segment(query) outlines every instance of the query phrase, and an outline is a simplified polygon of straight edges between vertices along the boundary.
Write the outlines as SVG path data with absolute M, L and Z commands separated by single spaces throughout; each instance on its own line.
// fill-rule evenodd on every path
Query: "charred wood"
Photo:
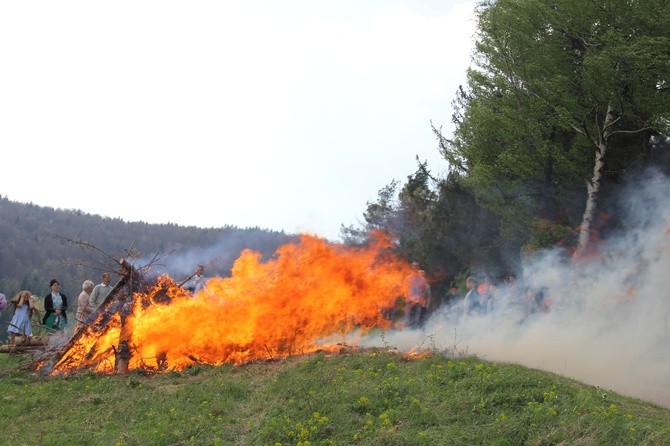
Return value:
M 130 348 L 127 340 L 120 340 L 118 347 L 115 351 L 115 370 L 117 374 L 124 374 L 128 373 L 128 367 L 131 356 Z

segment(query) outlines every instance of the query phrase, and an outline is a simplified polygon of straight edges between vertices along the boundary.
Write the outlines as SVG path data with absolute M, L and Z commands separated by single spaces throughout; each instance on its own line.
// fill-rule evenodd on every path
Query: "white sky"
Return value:
M 464 83 L 472 46 L 474 1 L 445 0 L 369 1 L 125 1 L 79 1 L 0 2 L 0 146 L 3 152 L 0 194 L 11 200 L 102 215 L 132 221 L 213 227 L 228 225 L 312 233 L 335 240 L 342 225 L 356 224 L 379 190 L 395 179 L 402 182 L 417 169 L 416 157 L 427 161 L 435 176 L 445 172 L 447 165 L 440 155 L 429 121 L 451 133 L 452 100 L 459 85 Z

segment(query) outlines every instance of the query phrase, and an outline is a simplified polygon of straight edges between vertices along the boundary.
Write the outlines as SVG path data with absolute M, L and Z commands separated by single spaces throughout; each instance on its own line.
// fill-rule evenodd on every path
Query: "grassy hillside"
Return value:
M 392 352 L 377 350 L 333 355 L 320 354 L 241 366 L 194 366 L 183 371 L 151 376 L 136 374 L 109 376 L 86 374 L 66 378 L 40 377 L 25 371 L 31 357 L 0 354 L 0 380 L 3 413 L 2 444 L 15 445 L 441 445 L 670 445 L 670 410 L 547 373 L 513 365 L 484 362 L 475 357 L 451 358 L 437 354 L 414 360 Z

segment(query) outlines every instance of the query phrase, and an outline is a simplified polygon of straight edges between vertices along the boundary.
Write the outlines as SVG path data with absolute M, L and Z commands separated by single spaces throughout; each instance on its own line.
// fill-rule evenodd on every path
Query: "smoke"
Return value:
M 134 265 L 141 268 L 147 265 L 151 265 L 146 276 L 155 278 L 160 275 L 169 275 L 178 283 L 194 273 L 197 265 L 204 265 L 206 277 L 227 277 L 234 262 L 240 255 L 243 250 L 250 249 L 261 253 L 266 257 L 274 253 L 278 247 L 290 241 L 294 238 L 282 233 L 250 228 L 252 229 L 242 229 L 228 230 L 204 246 L 190 246 L 185 249 L 178 247 L 172 251 L 165 253 L 152 253 L 134 261 Z
M 240 249 L 236 246 L 232 246 L 229 240 L 221 240 L 215 245 L 204 247 L 194 247 L 184 250 L 166 255 L 162 257 L 154 264 L 150 276 L 156 276 L 166 274 L 172 276 L 176 281 L 180 281 L 188 277 L 195 272 L 197 265 L 201 264 L 205 266 L 208 276 L 218 271 L 220 276 L 227 275 L 228 271 L 224 273 L 220 270 L 224 268 L 228 270 L 234 261 L 240 254 Z M 150 264 L 153 260 L 152 258 L 143 258 L 136 263 L 143 265 Z
M 464 316 L 459 305 L 452 308 L 442 308 L 429 318 L 422 329 L 387 332 L 382 338 L 377 335 L 364 339 L 363 345 L 390 346 L 406 351 L 420 346 L 457 353 L 473 354 L 488 360 L 521 364 L 533 368 L 549 371 L 607 389 L 670 407 L 670 181 L 656 170 L 644 174 L 645 181 L 626 185 L 619 199 L 619 208 L 624 210 L 621 230 L 599 243 L 597 255 L 580 261 L 567 258 L 561 251 L 549 251 L 525 260 L 517 281 L 512 285 L 499 284 L 495 289 L 493 308 L 484 316 Z M 526 289 L 541 293 L 550 305 L 547 313 L 537 308 L 529 315 Z

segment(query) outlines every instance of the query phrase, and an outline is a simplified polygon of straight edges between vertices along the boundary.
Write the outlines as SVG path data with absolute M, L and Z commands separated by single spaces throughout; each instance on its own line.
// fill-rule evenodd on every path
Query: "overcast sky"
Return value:
M 464 82 L 472 47 L 474 1 L 450 0 L 408 1 L 132 1 L 83 1 L 0 2 L 0 144 L 3 154 L 0 194 L 14 201 L 87 212 L 132 221 L 213 227 L 229 225 L 311 233 L 337 240 L 340 226 L 360 223 L 367 202 L 376 200 L 378 191 L 394 179 L 402 182 L 417 169 L 416 157 L 427 161 L 435 176 L 443 174 L 448 166 L 439 154 L 429 122 L 451 133 L 452 102 L 458 86 Z

